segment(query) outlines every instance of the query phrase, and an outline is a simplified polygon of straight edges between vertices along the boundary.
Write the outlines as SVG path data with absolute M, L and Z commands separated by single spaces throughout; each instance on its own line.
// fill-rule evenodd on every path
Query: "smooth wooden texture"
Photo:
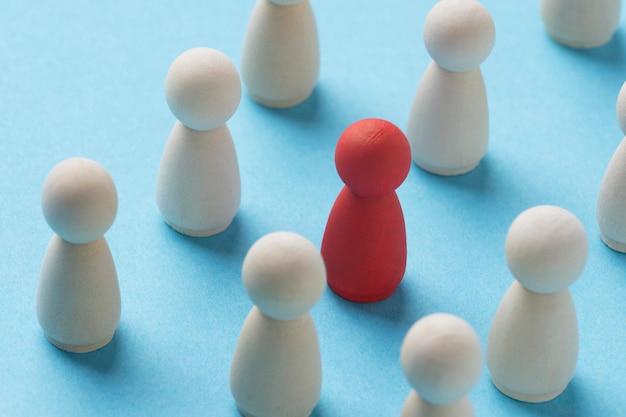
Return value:
M 111 226 L 117 213 L 117 192 L 113 180 L 105 168 L 95 161 L 87 158 L 70 158 L 59 163 L 50 171 L 44 183 L 42 195 L 42 210 L 46 220 L 55 233 L 45 253 L 37 288 L 36 304 L 37 318 L 48 340 L 59 349 L 77 353 L 89 352 L 105 346 L 112 338 L 120 320 L 121 308 L 120 294 L 116 270 L 110 250 L 103 235 Z
M 478 336 L 470 325 L 462 319 L 454 315 L 445 313 L 435 313 L 424 317 L 416 322 L 407 333 L 401 347 L 400 360 L 405 376 L 413 388 L 406 401 L 401 416 L 422 417 L 436 416 L 457 417 L 473 415 L 473 408 L 467 395 L 477 382 L 483 366 L 482 353 Z
M 505 250 L 507 263 L 515 279 L 501 301 L 492 323 L 487 342 L 487 363 L 494 385 L 507 396 L 526 402 L 543 402 L 551 400 L 563 392 L 574 375 L 578 358 L 578 326 L 575 307 L 568 288 L 582 273 L 588 257 L 588 243 L 584 225 L 571 213 L 557 206 L 536 206 L 522 212 L 512 223 L 506 237 Z
M 245 290 L 252 302 L 266 315 L 277 320 L 291 320 L 297 318 L 306 313 L 314 306 L 322 295 L 326 287 L 326 272 L 324 264 L 317 248 L 305 238 L 293 232 L 274 232 L 264 236 L 255 242 L 249 250 L 244 260 L 242 270 L 242 279 Z
M 241 74 L 247 93 L 252 99 L 265 106 L 281 108 L 294 106 L 307 99 L 311 94 L 318 79 L 320 68 L 320 52 L 316 21 L 309 0 L 291 1 L 282 1 L 258 0 L 251 14 L 245 36 L 241 57 Z
M 596 208 L 596 218 L 600 235 L 604 243 L 610 248 L 619 252 L 626 252 L 626 138 L 624 138 L 617 148 L 609 162 L 600 187 Z M 626 135 L 626 83 L 624 83 L 619 93 L 616 108 L 617 118 L 621 129 Z
M 583 271 L 587 262 L 589 246 L 586 231 L 578 218 L 568 211 L 556 206 L 542 205 L 529 208 L 517 216 L 510 226 L 505 239 L 505 255 L 508 267 L 515 278 L 526 288 L 536 293 L 545 294 L 555 293 L 565 289 L 579 278 Z
M 480 162 L 487 150 L 489 138 L 489 121 L 487 95 L 480 67 L 466 72 L 453 72 L 445 70 L 433 61 L 427 69 L 418 87 L 410 112 L 407 130 L 407 136 L 411 144 L 412 158 L 416 165 L 429 172 L 439 175 L 460 175 L 473 170 Z
M 471 70 L 479 66 L 489 55 L 494 46 L 495 38 L 495 26 L 489 11 L 480 3 L 474 0 L 447 0 L 436 3 L 429 12 L 424 23 L 423 33 L 424 43 L 429 54 L 433 60 L 448 71 L 463 72 Z
M 564 45 L 574 48 L 596 48 L 609 42 L 619 25 L 621 8 L 621 0 L 541 0 L 541 16 L 547 33 L 556 41 Z
M 393 293 L 403 278 L 406 266 L 406 229 L 401 205 L 395 191 L 407 176 L 410 166 L 410 148 L 404 134 L 392 123 L 378 119 L 363 119 L 350 126 L 340 137 L 336 147 L 335 158 L 338 173 L 346 185 L 341 191 L 332 208 L 325 228 L 321 249 L 327 270 L 329 287 L 343 298 L 358 302 L 374 302 L 387 298 Z
M 241 413 L 247 417 L 308 417 L 321 397 L 322 369 L 319 343 L 314 323 L 309 311 L 322 295 L 326 285 L 326 275 L 323 261 L 316 247 L 304 237 L 292 232 L 273 232 L 262 237 L 253 244 L 246 255 L 242 269 L 242 277 L 245 290 L 255 305 L 244 322 L 237 344 L 231 365 L 230 382 L 231 392 Z
M 165 89 L 166 100 L 171 111 L 178 119 L 171 132 L 164 150 L 157 175 L 156 200 L 164 221 L 179 233 L 196 237 L 206 237 L 222 232 L 230 225 L 239 208 L 241 193 L 239 166 L 233 140 L 226 123 L 237 109 L 241 98 L 241 82 L 236 67 L 224 53 L 210 48 L 194 48 L 181 53 L 171 65 L 166 78 Z
M 241 185 L 237 155 L 230 132 L 226 124 L 209 131 L 198 131 L 189 128 L 177 121 L 170 135 L 163 153 L 158 173 L 157 181 L 156 200 L 165 222 L 175 230 L 186 235 L 199 237 L 213 235 L 223 231 L 230 225 L 238 210 L 241 197 Z
M 36 303 L 38 320 L 48 340 L 60 349 L 78 353 L 89 352 L 105 346 L 112 338 L 120 319 L 121 309 L 120 293 L 115 265 L 107 243 L 103 237 L 86 244 L 74 244 L 61 239 L 58 235 L 54 235 L 46 251 L 38 282 Z
M 238 72 L 233 62 L 222 52 L 211 48 L 199 47 L 190 49 L 180 54 L 172 63 L 168 71 L 165 82 L 165 95 L 168 106 L 176 118 L 191 129 L 205 131 L 214 129 L 226 123 L 236 111 L 240 102 L 242 88 Z
M 619 252 L 626 252 L 626 137 L 618 147 L 610 160 L 600 188 L 596 209 L 596 214 L 598 226 L 601 238 L 606 245 L 612 249 Z
M 64 239 L 75 244 L 89 243 L 101 237 L 111 226 L 116 216 L 118 203 L 116 187 L 109 173 L 96 161 L 85 158 L 70 158 L 59 163 L 50 171 L 43 185 L 42 198 L 42 210 L 46 221 L 53 230 Z
M 574 375 L 578 356 L 578 330 L 576 313 L 572 298 L 568 289 L 552 294 L 539 294 L 528 291 L 516 280 L 504 296 L 496 313 L 490 330 L 487 347 L 487 364 L 494 385 L 504 394 L 517 400 L 529 402 L 543 402 L 551 400 L 563 392 Z
M 481 4 L 473 0 L 451 0 L 438 2 L 428 13 L 424 27 L 424 43 L 433 60 L 426 70 L 418 86 L 409 115 L 407 134 L 411 147 L 413 161 L 422 169 L 438 175 L 461 175 L 474 169 L 486 153 L 489 136 L 489 121 L 486 89 L 479 66 L 491 52 L 495 41 L 495 27 L 490 14 Z
M 231 391 L 242 414 L 247 417 L 305 417 L 310 415 L 321 396 L 322 371 L 320 350 L 316 330 L 310 312 L 294 320 L 275 320 L 262 313 L 257 307 L 253 307 L 243 325 L 232 362 L 230 381 Z

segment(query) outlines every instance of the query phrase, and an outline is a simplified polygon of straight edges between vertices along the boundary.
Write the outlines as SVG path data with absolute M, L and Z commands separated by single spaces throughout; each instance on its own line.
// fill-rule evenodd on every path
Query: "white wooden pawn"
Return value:
M 578 328 L 575 308 L 568 286 L 580 276 L 586 263 L 588 252 L 588 242 L 583 225 L 573 214 L 561 208 L 553 206 L 536 206 L 521 213 L 511 225 L 506 238 L 505 251 L 508 265 L 516 280 L 504 295 L 493 320 L 488 339 L 487 350 L 487 363 L 494 385 L 504 394 L 519 401 L 532 402 L 543 402 L 551 400 L 563 392 L 574 375 L 578 356 Z
M 427 15 L 424 27 L 424 41 L 429 54 L 433 59 L 423 76 L 417 89 L 409 116 L 407 136 L 411 145 L 413 161 L 424 170 L 440 175 L 459 175 L 470 171 L 477 166 L 487 150 L 489 131 L 487 95 L 483 78 L 479 65 L 486 59 L 493 47 L 495 39 L 495 27 L 490 14 L 481 4 L 473 0 L 445 0 L 436 4 Z
M 117 195 L 114 183 L 107 171 L 95 161 L 83 158 L 74 158 L 63 161 L 51 170 L 43 186 L 42 208 L 46 220 L 55 233 L 48 247 L 44 258 L 37 289 L 36 306 L 38 320 L 48 340 L 59 349 L 77 353 L 88 352 L 104 347 L 112 339 L 120 319 L 121 305 L 116 269 L 109 247 L 103 235 L 111 227 L 117 211 Z
M 199 237 L 210 236 L 224 231 L 231 223 L 239 208 L 241 189 L 238 161 L 232 137 L 226 123 L 236 110 L 241 99 L 241 82 L 235 66 L 228 57 L 219 51 L 208 48 L 193 48 L 178 56 L 169 69 L 166 80 L 165 92 L 168 106 L 177 119 L 166 144 L 158 172 L 156 196 L 157 204 L 166 223 L 182 234 Z
M 541 0 L 541 16 L 547 33 L 556 41 L 564 45 L 574 48 L 591 48 L 598 47 L 610 41 L 619 24 L 621 8 L 621 0 Z
M 413 388 L 408 397 L 401 413 L 401 417 L 471 417 L 475 415 L 468 394 L 479 378 L 482 367 L 482 353 L 478 336 L 468 323 L 453 314 L 437 313 L 422 318 L 413 325 L 405 337 L 401 349 L 401 364 L 406 377 Z
M 596 217 L 601 238 L 608 247 L 619 252 L 626 252 L 626 140 L 626 136 L 615 151 L 607 167 L 600 189 L 596 207 Z M 617 117 L 621 129 L 626 135 L 626 83 L 624 83 L 619 93 L 617 101 Z
M 291 107 L 307 99 L 313 91 L 319 75 L 320 63 L 320 53 L 316 21 L 309 0 L 258 0 L 249 20 L 242 51 L 241 72 L 247 93 L 252 99 L 265 106 L 279 108 Z
M 318 250 L 302 236 L 289 232 L 275 232 L 260 238 L 250 249 L 244 260 L 242 273 L 244 288 L 255 305 L 244 322 L 232 361 L 230 380 L 231 391 L 241 413 L 247 417 L 308 417 L 318 402 L 321 394 L 321 358 L 316 329 L 309 311 L 321 296 L 326 286 L 325 266 Z

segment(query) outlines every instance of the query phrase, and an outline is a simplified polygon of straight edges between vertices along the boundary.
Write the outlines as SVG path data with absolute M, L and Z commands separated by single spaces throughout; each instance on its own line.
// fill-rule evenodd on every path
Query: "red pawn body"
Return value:
M 402 209 L 395 190 L 404 180 L 408 174 L 411 162 L 410 147 L 404 134 L 392 123 L 378 119 L 364 119 L 350 126 L 341 136 L 338 142 L 335 157 L 338 173 L 346 185 L 340 193 L 330 213 L 322 243 L 321 252 L 326 265 L 328 285 L 337 294 L 349 300 L 359 302 L 371 302 L 383 300 L 393 293 L 403 278 L 406 266 L 406 231 Z
M 321 252 L 326 264 L 329 287 L 340 296 L 352 301 L 363 302 L 372 302 L 384 299 L 392 294 L 403 278 L 406 265 L 406 230 L 401 205 L 395 192 L 379 197 L 362 197 L 354 193 L 346 185 L 339 195 L 331 211 L 322 243 Z

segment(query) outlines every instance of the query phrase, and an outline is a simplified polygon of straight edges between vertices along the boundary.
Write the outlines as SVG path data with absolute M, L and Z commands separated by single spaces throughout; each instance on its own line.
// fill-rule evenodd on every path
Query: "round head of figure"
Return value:
M 430 55 L 439 66 L 449 71 L 460 72 L 468 71 L 477 67 L 488 57 L 494 45 L 495 39 L 495 27 L 491 16 L 487 9 L 475 0 L 440 0 L 431 10 L 427 16 L 424 26 L 423 33 L 425 45 Z
M 505 249 L 507 263 L 515 279 L 527 289 L 536 293 L 545 294 L 555 293 L 564 290 L 580 276 L 585 266 L 588 254 L 588 245 L 587 236 L 583 225 L 573 214 L 566 210 L 555 206 L 536 206 L 524 211 L 513 221 L 506 236 Z
M 165 89 L 166 100 L 170 109 L 176 118 L 187 127 L 196 130 L 205 131 L 214 129 L 224 124 L 234 113 L 240 102 L 242 91 L 239 75 L 233 62 L 224 54 L 218 50 L 200 47 L 188 50 L 177 57 L 170 67 L 166 78 Z
M 622 131 L 626 136 L 626 81 L 622 86 L 619 93 L 617 101 L 616 109 L 618 122 Z
M 406 137 L 402 131 L 393 124 L 384 120 L 371 118 L 361 120 L 351 125 L 343 132 L 338 141 L 335 153 L 335 162 L 338 173 L 345 184 L 355 193 L 364 197 L 375 197 L 387 194 L 399 187 L 407 176 L 411 165 L 411 155 L 410 146 Z
M 450 314 L 436 313 L 425 317 L 416 322 L 409 330 L 402 344 L 400 359 L 404 373 L 409 382 L 423 400 L 431 404 L 442 405 L 452 404 L 467 395 L 479 378 L 482 368 L 482 353 L 478 337 L 470 325 L 458 317 Z
M 98 163 L 92 160 L 84 158 L 72 158 L 64 161 L 55 166 L 50 172 L 43 185 L 42 206 L 44 216 L 49 226 L 63 239 L 74 244 L 82 244 L 91 242 L 101 237 L 111 227 L 117 212 L 117 193 L 113 180 L 107 171 Z
M 306 313 L 314 306 L 321 296 L 326 286 L 326 274 L 324 262 L 317 248 L 308 240 L 298 234 L 290 232 L 275 232 L 264 236 L 252 245 L 243 262 L 242 274 L 244 287 L 250 299 L 265 315 L 278 320 L 289 320 L 294 319 Z

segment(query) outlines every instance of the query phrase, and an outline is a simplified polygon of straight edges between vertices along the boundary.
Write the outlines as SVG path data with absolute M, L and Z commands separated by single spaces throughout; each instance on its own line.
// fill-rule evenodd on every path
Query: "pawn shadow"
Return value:
M 574 377 L 564 392 L 557 397 L 549 401 L 541 403 L 531 403 L 519 401 L 506 396 L 498 391 L 496 387 L 492 384 L 491 389 L 495 391 L 500 398 L 502 402 L 506 402 L 505 406 L 507 410 L 510 410 L 512 415 L 522 414 L 527 415 L 532 412 L 533 415 L 540 416 L 557 416 L 580 417 L 588 415 L 588 408 L 591 406 L 594 410 L 594 414 L 606 416 L 612 415 L 610 410 L 603 410 L 605 402 L 600 398 L 590 398 L 581 381 Z
M 525 181 L 514 171 L 507 167 L 506 161 L 497 159 L 487 153 L 478 166 L 468 173 L 454 176 L 441 176 L 426 171 L 416 166 L 414 168 L 416 172 L 407 180 L 426 188 L 429 199 L 433 198 L 448 201 L 447 207 L 455 211 L 466 212 L 472 211 L 481 216 L 486 215 L 492 216 L 505 214 L 510 210 L 516 210 L 530 206 L 537 197 L 545 194 L 540 183 Z M 481 207 L 485 210 L 481 211 L 475 209 Z M 467 209 L 473 206 L 474 210 Z
M 195 237 L 185 235 L 174 230 L 163 221 L 161 226 L 170 239 L 176 244 L 181 244 L 212 253 L 224 258 L 236 258 L 243 255 L 251 243 L 249 236 L 246 232 L 248 223 L 245 212 L 239 211 L 227 229 L 217 234 L 206 237 Z
M 123 341 L 125 336 L 126 331 L 122 323 L 120 324 L 113 338 L 108 344 L 101 348 L 91 352 L 85 353 L 73 353 L 62 350 L 53 345 L 46 340 L 46 342 L 54 357 L 72 363 L 81 368 L 85 368 L 103 375 L 116 373 L 122 362 Z
M 285 129 L 292 132 L 297 131 L 299 139 L 311 143 L 323 146 L 334 146 L 341 132 L 354 121 L 337 102 L 339 98 L 330 94 L 323 83 L 318 83 L 310 96 L 304 101 L 294 106 L 286 108 L 274 108 L 262 105 L 248 98 L 255 112 L 274 123 L 280 128 L 280 132 L 285 132 Z M 289 137 L 288 143 L 294 142 L 294 137 Z
M 248 97 L 247 99 L 261 112 L 272 116 L 284 118 L 302 124 L 313 124 L 319 122 L 323 108 L 324 108 L 323 103 L 325 99 L 324 90 L 322 86 L 318 84 L 307 99 L 300 103 L 294 106 L 283 108 L 274 108 L 259 103 Z
M 318 403 L 314 408 L 311 413 L 309 417 L 328 417 L 335 416 L 337 412 L 330 410 L 326 407 L 324 401 L 323 396 Z M 232 410 L 231 414 L 232 416 L 243 417 L 243 415 L 237 406 L 237 404 L 233 400 L 231 410 Z
M 414 164 L 413 164 L 418 173 L 418 180 L 435 184 L 438 186 L 448 186 L 466 190 L 466 192 L 482 193 L 486 193 L 493 190 L 495 185 L 493 173 L 494 167 L 490 156 L 487 154 L 475 168 L 471 171 L 462 175 L 446 176 L 439 175 L 426 171 Z
M 588 74 L 592 72 L 603 75 L 597 79 L 608 89 L 608 93 L 614 92 L 616 96 L 619 88 L 624 81 L 624 75 L 626 72 L 626 36 L 623 29 L 620 27 L 608 43 L 595 48 L 574 48 L 562 45 L 550 38 L 552 44 L 553 52 L 560 55 L 580 70 L 581 82 L 589 82 L 588 78 Z
M 358 315 L 365 315 L 374 316 L 381 320 L 391 323 L 404 330 L 415 322 L 418 318 L 427 314 L 427 310 L 428 303 L 424 300 L 420 299 L 419 295 L 414 294 L 409 291 L 406 281 L 414 279 L 406 274 L 402 281 L 391 296 L 381 301 L 365 303 L 355 302 L 346 299 L 340 296 L 330 289 L 329 291 L 332 302 L 337 308 Z
M 626 254 L 615 250 L 609 247 L 602 239 L 598 230 L 590 231 L 589 237 L 594 240 L 590 242 L 592 247 L 597 246 L 597 250 L 601 252 L 601 259 L 602 261 L 612 265 L 619 265 L 620 268 L 626 268 Z
M 626 71 L 626 43 L 624 31 L 620 26 L 609 42 L 601 46 L 594 48 L 577 49 L 558 44 L 558 45 L 572 53 L 601 63 L 610 67 L 613 67 L 618 70 Z
M 337 414 L 333 410 L 329 410 L 327 406 L 326 408 L 323 396 L 320 401 L 313 410 L 311 414 L 310 413 L 310 417 L 329 417 L 334 416 Z
M 492 214 L 494 210 L 499 210 L 496 202 L 510 206 L 528 205 L 519 200 L 525 197 L 522 193 L 513 192 L 515 178 L 510 177 L 510 172 L 499 170 L 501 161 L 494 161 L 490 156 L 486 155 L 477 167 L 465 174 L 452 176 L 443 176 L 431 173 L 422 169 L 414 164 L 414 171 L 407 181 L 413 186 L 417 185 L 424 188 L 429 201 L 436 201 L 453 211 L 458 211 L 465 214 L 469 213 L 467 207 L 483 207 Z M 487 211 L 481 211 L 484 215 Z

